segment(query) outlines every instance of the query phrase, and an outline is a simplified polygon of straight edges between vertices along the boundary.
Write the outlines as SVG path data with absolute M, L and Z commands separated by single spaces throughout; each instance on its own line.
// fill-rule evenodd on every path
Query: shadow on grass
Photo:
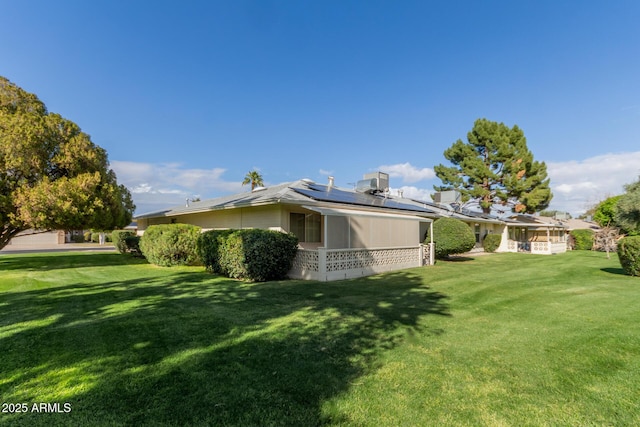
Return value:
M 607 267 L 609 268 L 602 268 L 601 271 L 612 274 L 621 275 L 627 275 L 623 268 L 611 268 Z
M 376 368 L 379 354 L 398 345 L 408 333 L 429 332 L 428 315 L 449 316 L 446 297 L 425 287 L 420 276 L 408 271 L 361 279 L 328 283 L 289 281 L 250 284 L 220 278 L 204 273 L 176 273 L 161 277 L 86 285 L 78 283 L 62 287 L 4 294 L 1 304 L 0 345 L 3 349 L 0 392 L 6 402 L 71 402 L 73 409 L 69 414 L 26 414 L 5 416 L 5 422 L 21 425 L 51 425 L 59 422 L 69 425 L 319 425 L 338 421 L 322 411 L 323 402 L 347 390 L 357 378 Z
M 476 259 L 475 258 L 468 256 L 458 256 L 452 255 L 448 257 L 441 259 L 437 259 L 436 262 L 440 261 L 453 262 L 464 262 L 473 261 Z

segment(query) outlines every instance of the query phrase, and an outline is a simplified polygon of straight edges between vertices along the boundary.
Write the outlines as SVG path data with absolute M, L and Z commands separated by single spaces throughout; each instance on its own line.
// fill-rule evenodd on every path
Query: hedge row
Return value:
M 617 251 L 621 265 L 626 273 L 632 276 L 640 276 L 640 236 L 631 236 L 621 239 L 618 243 Z
M 281 279 L 285 277 L 290 269 L 297 252 L 298 241 L 294 234 L 260 229 L 247 229 L 243 230 L 214 230 L 203 233 L 199 236 L 197 246 L 200 258 L 207 269 L 212 272 L 234 278 L 256 281 L 264 281 Z
M 149 262 L 161 266 L 188 265 L 197 265 L 201 263 L 197 253 L 196 244 L 201 228 L 196 226 L 187 224 L 163 224 L 148 227 L 140 240 L 140 249 L 142 253 Z

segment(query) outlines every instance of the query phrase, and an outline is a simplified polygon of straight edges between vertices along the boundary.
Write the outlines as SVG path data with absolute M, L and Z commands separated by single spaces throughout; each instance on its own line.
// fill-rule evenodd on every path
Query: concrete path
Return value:
M 100 245 L 96 243 L 83 243 L 79 244 L 69 243 L 68 244 L 35 246 L 27 245 L 22 246 L 16 245 L 17 246 L 8 245 L 0 251 L 0 255 L 18 254 L 37 253 L 64 252 L 72 251 L 77 252 L 97 251 L 102 252 L 115 252 L 116 250 L 114 246 L 110 243 L 104 245 Z

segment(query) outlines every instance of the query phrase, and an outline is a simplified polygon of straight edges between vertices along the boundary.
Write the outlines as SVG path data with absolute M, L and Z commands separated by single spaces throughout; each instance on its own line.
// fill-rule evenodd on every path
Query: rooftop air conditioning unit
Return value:
M 377 182 L 375 179 L 363 179 L 365 180 L 361 180 L 356 183 L 356 191 L 361 193 L 365 193 L 372 194 L 377 192 L 378 191 Z
M 383 192 L 389 190 L 389 174 L 382 172 L 376 172 L 372 173 L 364 174 L 363 179 L 366 180 L 372 180 L 372 179 L 376 181 L 376 190 L 379 192 Z
M 441 204 L 445 204 L 448 205 L 454 203 L 459 203 L 461 199 L 461 195 L 458 191 L 452 190 L 446 191 L 436 192 L 433 197 L 434 202 Z

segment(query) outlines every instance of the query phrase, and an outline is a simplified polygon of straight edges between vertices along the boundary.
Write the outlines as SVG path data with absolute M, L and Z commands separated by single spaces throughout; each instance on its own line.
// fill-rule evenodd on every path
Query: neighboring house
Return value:
M 346 190 L 333 186 L 333 178 L 325 185 L 308 180 L 302 180 L 266 188 L 258 187 L 252 191 L 214 199 L 201 201 L 165 210 L 137 216 L 138 233 L 143 234 L 147 226 L 166 223 L 186 223 L 200 226 L 203 230 L 257 228 L 291 232 L 299 238 L 299 250 L 289 277 L 325 281 L 364 276 L 383 272 L 433 264 L 432 244 L 423 245 L 424 236 L 437 215 L 423 204 L 399 197 L 392 197 L 382 189 L 388 188 L 388 175 L 377 173 L 358 183 L 358 190 Z
M 548 221 L 542 217 L 538 217 L 531 215 L 519 214 L 505 218 L 506 228 L 500 247 L 497 251 L 504 252 L 528 252 L 536 254 L 552 254 L 563 253 L 567 251 L 567 226 L 561 222 L 552 218 Z
M 61 230 L 45 231 L 29 229 L 21 232 L 10 240 L 6 248 L 13 247 L 44 247 L 57 245 L 61 245 L 65 243 L 65 232 Z
M 482 251 L 484 238 L 489 234 L 498 234 L 502 236 L 501 243 L 496 252 L 521 252 L 537 254 L 553 254 L 567 252 L 567 227 L 559 221 L 553 220 L 548 222 L 530 215 L 515 215 L 505 218 L 500 218 L 496 216 L 466 209 L 453 209 L 450 204 L 423 202 L 428 207 L 442 217 L 446 216 L 458 219 L 468 224 L 474 233 L 476 241 L 476 246 L 472 252 Z M 447 200 L 444 196 L 442 199 L 436 193 L 436 199 Z

